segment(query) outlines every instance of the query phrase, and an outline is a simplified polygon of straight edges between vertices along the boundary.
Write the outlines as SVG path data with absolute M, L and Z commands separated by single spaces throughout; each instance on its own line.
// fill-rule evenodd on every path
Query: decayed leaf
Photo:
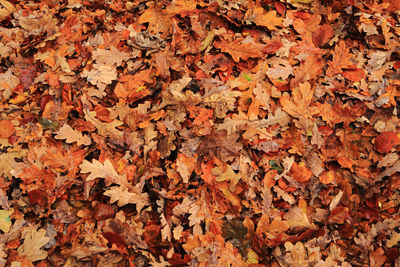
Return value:
M 64 124 L 56 133 L 55 139 L 66 139 L 65 141 L 68 143 L 72 143 L 76 142 L 78 146 L 83 145 L 87 146 L 91 144 L 91 140 L 89 136 L 85 135 L 78 131 L 73 129 L 72 127 L 67 124 Z
M 40 249 L 44 246 L 50 241 L 50 237 L 46 236 L 46 231 L 45 229 L 41 229 L 37 230 L 33 227 L 30 233 L 29 231 L 25 236 L 23 244 L 18 248 L 18 255 L 25 257 L 29 260 L 33 262 L 47 258 L 48 252 L 44 250 Z

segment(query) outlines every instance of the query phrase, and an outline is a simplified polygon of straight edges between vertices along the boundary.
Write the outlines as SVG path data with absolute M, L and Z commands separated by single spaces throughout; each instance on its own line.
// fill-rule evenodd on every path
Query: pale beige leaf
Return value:
M 131 187 L 126 178 L 126 174 L 124 175 L 119 175 L 114 168 L 110 160 L 106 159 L 103 164 L 94 158 L 91 164 L 88 160 L 84 160 L 82 164 L 79 165 L 81 169 L 81 173 L 90 173 L 86 180 L 86 181 L 90 181 L 99 178 L 105 178 L 106 184 L 110 184 L 114 183 L 128 188 Z
M 104 195 L 110 197 L 110 203 L 114 203 L 117 202 L 118 206 L 120 207 L 124 206 L 128 204 L 135 204 L 137 212 L 140 212 L 146 205 L 150 205 L 150 202 L 147 193 L 140 193 L 132 192 L 122 186 L 114 186 L 104 192 Z
M 97 64 L 93 64 L 92 68 L 90 71 L 84 70 L 81 75 L 87 78 L 87 81 L 94 85 L 98 86 L 102 84 L 111 84 L 113 80 L 117 80 L 117 74 L 116 67 L 112 65 Z
M 64 139 L 68 143 L 72 143 L 76 142 L 78 146 L 83 145 L 87 146 L 92 143 L 90 137 L 86 135 L 84 135 L 80 132 L 76 130 L 75 130 L 70 126 L 68 124 L 64 124 L 56 133 L 55 139 Z
M 94 60 L 99 64 L 111 66 L 112 65 L 121 66 L 122 62 L 138 56 L 140 52 L 138 51 L 140 50 L 135 50 L 135 52 L 128 53 L 119 51 L 118 49 L 113 46 L 111 46 L 109 50 L 97 48 L 93 53 L 92 56 L 93 60 Z
M 46 230 L 42 229 L 36 230 L 37 229 L 32 229 L 32 231 L 28 233 L 25 237 L 23 244 L 17 249 L 18 255 L 26 257 L 29 260 L 33 262 L 47 258 L 48 252 L 40 249 L 44 246 L 50 241 L 50 238 L 46 236 Z

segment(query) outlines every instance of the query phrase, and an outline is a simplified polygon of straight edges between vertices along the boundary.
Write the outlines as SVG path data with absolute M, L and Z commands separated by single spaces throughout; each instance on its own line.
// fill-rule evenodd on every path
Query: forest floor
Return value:
M 399 130 L 400 64 L 400 2 L 396 0 L 371 1 L 273 0 L 226 1 L 222 0 L 128 1 L 55 0 L 34 1 L 0 0 L 0 266 L 138 266 L 232 266 L 236 267 L 321 266 L 400 266 L 399 248 L 400 240 L 400 134 Z

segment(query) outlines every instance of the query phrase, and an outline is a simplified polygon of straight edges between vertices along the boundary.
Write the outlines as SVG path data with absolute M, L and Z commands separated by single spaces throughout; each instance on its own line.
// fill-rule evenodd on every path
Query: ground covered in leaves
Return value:
M 0 0 L 0 266 L 288 266 L 399 266 L 400 221 L 398 212 L 400 200 L 399 118 L 400 76 L 400 2 L 395 0 L 371 1 L 269 0 L 261 1 L 187 0 L 165 1 L 91 1 L 87 0 L 35 1 Z

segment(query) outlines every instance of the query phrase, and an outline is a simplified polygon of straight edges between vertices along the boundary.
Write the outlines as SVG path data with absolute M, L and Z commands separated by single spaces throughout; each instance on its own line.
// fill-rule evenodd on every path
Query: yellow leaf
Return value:
M 11 209 L 9 210 L 0 210 L 0 230 L 6 233 L 10 230 L 11 225 L 12 225 L 10 216 L 13 212 L 15 210 Z

